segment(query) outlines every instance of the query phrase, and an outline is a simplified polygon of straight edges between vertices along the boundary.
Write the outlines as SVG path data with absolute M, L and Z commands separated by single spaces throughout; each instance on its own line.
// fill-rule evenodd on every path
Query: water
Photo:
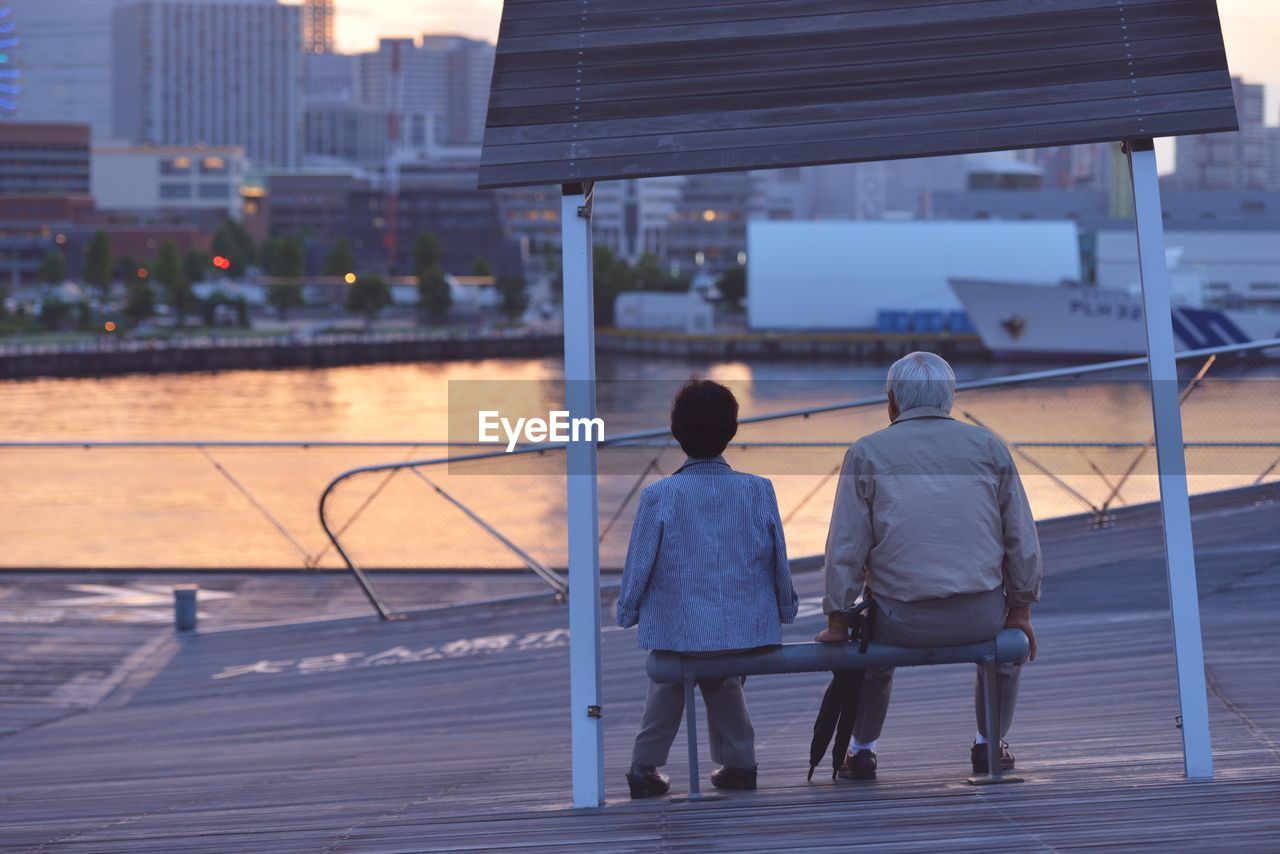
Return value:
M 557 409 L 563 393 L 559 360 L 535 359 L 89 379 L 44 379 L 0 384 L 0 439 L 11 441 L 380 441 L 404 443 L 403 447 L 324 449 L 0 449 L 0 536 L 6 544 L 0 567 L 290 567 L 339 565 L 316 521 L 316 499 L 332 476 L 353 466 L 441 456 L 444 450 L 419 445 L 449 439 L 449 388 L 503 379 L 531 411 Z M 687 364 L 630 357 L 601 357 L 599 407 L 610 433 L 664 426 L 671 394 L 692 373 L 734 386 L 746 416 L 861 398 L 879 391 L 886 366 L 807 362 Z M 515 558 L 418 479 L 405 473 L 382 484 L 382 475 L 357 481 L 336 494 L 332 517 L 339 525 L 358 514 L 345 539 L 362 565 L 396 567 L 492 567 L 517 565 Z M 1130 377 L 961 395 L 956 412 L 968 411 L 1013 441 L 1145 440 L 1151 428 L 1144 385 Z M 563 563 L 563 502 L 558 460 L 546 460 L 534 475 L 513 476 L 507 460 L 470 470 L 426 469 L 431 478 L 545 562 Z M 829 473 L 843 455 L 835 446 L 784 452 L 757 450 L 732 455 L 734 465 L 774 476 L 793 554 L 820 551 L 834 487 Z M 1257 405 L 1259 385 L 1242 384 L 1241 372 L 1224 371 L 1231 379 L 1197 390 L 1186 412 L 1188 438 L 1276 439 L 1275 395 Z M 1094 467 L 1115 483 L 1138 451 L 1037 449 L 1035 457 L 1096 505 L 1111 491 Z M 881 406 L 863 410 L 742 430 L 742 440 L 845 443 L 887 422 Z M 620 507 L 653 454 L 615 454 L 602 462 L 613 473 L 601 483 L 604 563 L 620 561 L 633 506 Z M 1266 468 L 1272 448 L 1214 457 L 1192 455 L 1192 472 L 1202 469 L 1199 489 L 1244 484 Z M 1034 507 L 1040 517 L 1082 511 L 1086 504 L 1025 461 L 1020 461 Z M 1149 456 L 1117 502 L 1149 500 L 1156 495 Z M 961 380 L 1039 368 L 982 364 L 956 366 Z M 678 451 L 660 455 L 656 470 L 669 473 L 679 462 Z

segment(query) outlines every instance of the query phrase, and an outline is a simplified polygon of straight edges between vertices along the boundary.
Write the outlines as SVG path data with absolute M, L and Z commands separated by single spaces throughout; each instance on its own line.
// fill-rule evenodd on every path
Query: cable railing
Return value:
M 509 450 L 455 453 L 476 443 L 450 443 L 447 456 L 354 467 L 333 478 L 321 493 L 318 510 L 320 524 L 331 545 L 382 620 L 395 618 L 344 543 L 343 537 L 397 475 L 406 471 L 462 512 L 550 587 L 561 600 L 568 594 L 565 576 L 531 554 L 489 520 L 423 472 L 446 466 L 558 456 L 566 450 L 562 443 L 523 444 Z M 1094 527 L 1106 527 L 1126 485 L 1148 457 L 1154 438 L 1130 439 L 1006 441 L 1015 454 L 1083 507 Z M 1145 356 L 1092 364 L 1027 372 L 1014 375 L 970 380 L 956 384 L 960 394 L 1092 377 L 1146 366 Z M 628 432 L 598 441 L 598 449 L 645 449 L 657 452 L 640 470 L 602 530 L 601 540 L 608 536 L 647 478 L 663 474 L 658 464 L 662 454 L 676 446 L 666 428 Z M 754 427 L 813 420 L 826 415 L 845 414 L 886 404 L 887 397 L 882 393 L 844 402 L 790 409 L 740 419 L 740 435 Z M 1108 490 L 1101 502 L 1090 498 L 1037 458 L 1040 453 L 1058 450 L 1078 452 Z M 1185 351 L 1176 355 L 1180 362 L 1204 360 L 1198 371 L 1182 392 L 1184 405 L 1219 357 L 1267 351 L 1280 347 L 1280 339 Z M 380 483 L 340 525 L 330 519 L 329 502 L 341 485 L 365 475 L 381 475 Z M 844 449 L 850 441 L 789 441 L 740 439 L 729 446 L 736 453 L 764 450 L 780 451 Z M 1186 450 L 1280 450 L 1280 440 L 1187 440 Z M 1113 480 L 1084 452 L 1092 450 L 1116 452 L 1138 450 Z M 828 468 L 784 518 L 785 525 L 832 484 L 840 469 L 839 462 Z M 1279 456 L 1253 480 L 1258 484 L 1280 468 Z M 984 422 L 958 404 L 959 416 L 985 427 Z

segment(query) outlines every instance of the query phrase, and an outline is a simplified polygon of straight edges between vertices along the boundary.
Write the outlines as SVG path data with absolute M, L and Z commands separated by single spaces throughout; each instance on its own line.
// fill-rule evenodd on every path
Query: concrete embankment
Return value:
M 87 377 L 134 373 L 153 373 L 338 366 L 375 363 L 535 357 L 560 354 L 563 346 L 559 335 L 440 336 L 405 334 L 351 334 L 301 340 L 281 338 L 186 339 L 171 341 L 121 341 L 103 345 L 37 345 L 11 348 L 0 352 L 0 379 L 47 377 Z
M 771 360 L 794 359 L 839 359 L 880 361 L 897 358 L 915 350 L 928 350 L 956 360 L 987 358 L 987 352 L 977 335 L 938 333 L 750 333 L 705 335 L 610 329 L 597 333 L 597 346 L 600 351 L 679 358 L 756 359 Z

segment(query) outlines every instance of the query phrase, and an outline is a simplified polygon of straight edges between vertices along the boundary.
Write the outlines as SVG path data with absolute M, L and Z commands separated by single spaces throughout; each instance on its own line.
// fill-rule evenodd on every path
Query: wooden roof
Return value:
M 482 188 L 903 158 L 1235 130 L 1238 125 L 1215 0 L 704 0 L 506 0 L 498 44 L 480 175 Z

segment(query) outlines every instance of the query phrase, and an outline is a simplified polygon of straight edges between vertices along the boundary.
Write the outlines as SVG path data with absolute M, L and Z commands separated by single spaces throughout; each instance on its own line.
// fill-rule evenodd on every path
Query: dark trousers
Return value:
M 716 763 L 737 768 L 754 768 L 756 764 L 754 745 L 754 730 L 747 707 L 743 690 L 744 677 L 698 680 L 706 709 L 707 727 L 711 756 Z M 679 730 L 684 713 L 685 699 L 684 684 L 661 684 L 651 681 L 648 692 L 640 730 L 635 739 L 632 762 L 659 768 L 667 763 L 670 748 Z

